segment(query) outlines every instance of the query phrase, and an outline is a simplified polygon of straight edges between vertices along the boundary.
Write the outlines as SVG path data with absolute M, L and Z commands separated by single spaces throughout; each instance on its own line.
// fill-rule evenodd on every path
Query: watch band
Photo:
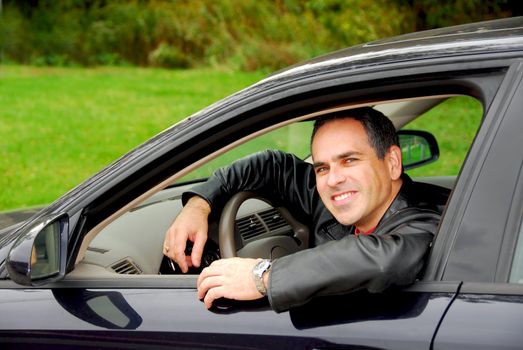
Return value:
M 263 282 L 263 277 L 264 273 L 268 271 L 270 269 L 272 262 L 268 259 L 262 259 L 254 266 L 252 271 L 253 273 L 253 278 L 258 292 L 264 296 L 267 294 L 267 290 L 264 283 Z

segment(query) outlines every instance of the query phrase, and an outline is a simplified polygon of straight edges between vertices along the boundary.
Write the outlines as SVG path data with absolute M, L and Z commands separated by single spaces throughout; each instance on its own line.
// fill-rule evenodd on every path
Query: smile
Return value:
M 357 192 L 351 191 L 349 192 L 347 192 L 333 196 L 332 198 L 334 202 L 337 202 L 345 200 L 350 198 Z

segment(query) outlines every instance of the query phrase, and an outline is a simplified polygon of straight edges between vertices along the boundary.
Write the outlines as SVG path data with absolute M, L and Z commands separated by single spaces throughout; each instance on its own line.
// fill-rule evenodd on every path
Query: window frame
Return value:
M 435 241 L 435 251 L 431 252 L 432 259 L 437 258 L 436 265 L 429 266 L 430 276 L 446 281 L 461 281 L 475 283 L 486 283 L 493 282 L 506 283 L 513 253 L 503 255 L 503 242 L 513 240 L 514 232 L 508 228 L 514 220 L 509 215 L 514 198 L 514 191 L 519 174 L 505 171 L 507 167 L 503 151 L 518 144 L 506 135 L 499 137 L 499 132 L 514 132 L 522 121 L 518 119 L 519 103 L 523 97 L 523 65 L 517 60 L 507 70 L 494 98 L 491 103 L 485 105 L 486 114 L 467 157 L 448 205 L 439 230 L 439 236 L 444 235 Z M 516 159 L 516 164 L 521 161 Z

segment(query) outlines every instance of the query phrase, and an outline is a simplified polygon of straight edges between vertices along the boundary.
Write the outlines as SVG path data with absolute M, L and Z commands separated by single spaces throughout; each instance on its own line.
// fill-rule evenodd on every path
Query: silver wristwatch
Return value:
M 268 259 L 262 259 L 254 266 L 252 271 L 253 273 L 253 278 L 257 289 L 259 293 L 265 296 L 267 292 L 267 290 L 263 282 L 263 277 L 264 273 L 268 271 L 270 269 L 271 265 L 271 261 Z

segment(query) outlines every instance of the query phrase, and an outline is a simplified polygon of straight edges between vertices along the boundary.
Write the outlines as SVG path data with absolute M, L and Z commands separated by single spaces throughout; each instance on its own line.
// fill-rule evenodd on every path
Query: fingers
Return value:
M 198 299 L 203 299 L 209 291 L 209 290 L 223 285 L 223 281 L 221 277 L 219 276 L 212 276 L 205 278 L 198 286 Z
M 223 275 L 223 273 L 221 270 L 220 266 L 223 265 L 224 259 L 220 259 L 222 260 L 217 260 L 213 262 L 210 266 L 202 270 L 202 271 L 198 277 L 197 282 L 197 288 L 200 289 L 200 287 L 204 281 L 205 280 L 210 277 Z M 198 297 L 201 299 L 205 293 Z
M 206 308 L 209 309 L 212 307 L 213 302 L 217 299 L 224 297 L 226 297 L 223 287 L 216 287 L 211 289 L 206 293 L 204 298 L 203 301 Z
M 172 260 L 177 263 L 183 273 L 186 273 L 191 266 L 199 267 L 201 264 L 201 259 L 207 237 L 208 226 L 207 222 L 210 211 L 210 206 L 206 201 L 198 197 L 193 197 L 188 202 L 166 233 L 164 241 L 163 253 Z M 192 252 L 190 258 L 186 257 L 185 252 L 188 240 L 194 243 Z
M 222 297 L 230 299 L 241 300 L 256 300 L 264 296 L 258 292 L 252 277 L 252 270 L 257 261 L 257 259 L 235 258 L 217 260 L 208 267 L 203 270 L 197 280 L 198 298 L 203 300 L 207 308 L 210 308 L 215 300 Z
M 176 220 L 166 233 L 164 241 L 163 254 L 177 263 L 182 271 L 184 273 L 188 271 L 188 266 L 186 258 L 185 253 L 187 238 L 183 234 L 177 233 L 176 224 Z
M 176 262 L 184 274 L 188 271 L 189 266 L 187 263 L 186 254 L 185 256 L 186 243 L 188 238 L 186 234 L 181 233 L 177 234 L 175 232 L 174 239 L 170 242 L 172 242 L 171 247 L 171 255 L 168 256 Z
M 205 307 L 208 309 L 212 307 L 213 301 L 222 297 L 226 297 L 226 293 L 227 289 L 224 286 L 224 279 L 219 268 L 215 265 L 204 269 L 197 280 L 198 296 L 199 299 L 204 301 Z
M 191 260 L 192 264 L 196 267 L 200 267 L 201 263 L 201 258 L 203 254 L 204 247 L 207 239 L 207 236 L 205 232 L 203 232 L 199 231 L 196 235 L 195 239 L 193 242 L 193 246 L 191 256 Z

